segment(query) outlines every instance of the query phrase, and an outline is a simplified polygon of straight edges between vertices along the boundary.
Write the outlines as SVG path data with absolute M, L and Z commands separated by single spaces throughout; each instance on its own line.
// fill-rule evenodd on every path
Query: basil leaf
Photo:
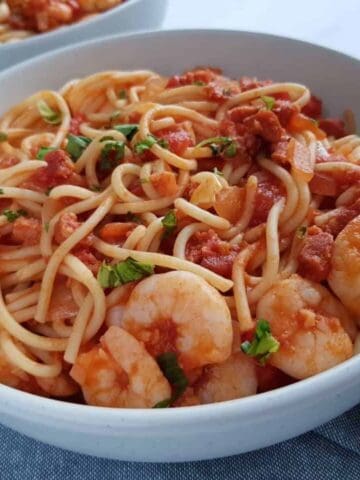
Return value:
M 8 135 L 4 132 L 0 132 L 0 143 L 3 142 L 7 141 L 8 139 Z
M 72 134 L 67 135 L 68 142 L 66 148 L 66 150 L 74 161 L 76 161 L 81 156 L 83 152 L 89 145 L 92 141 L 90 138 L 83 136 L 76 136 Z
M 37 104 L 38 111 L 45 122 L 53 125 L 57 125 L 61 123 L 61 114 L 52 109 L 47 103 L 46 101 L 42 100 L 40 100 Z
M 138 131 L 139 129 L 139 125 L 137 124 L 124 124 L 122 125 L 115 125 L 113 128 L 118 131 L 122 133 L 127 139 L 127 140 L 131 141 L 134 136 Z
M 171 385 L 174 390 L 172 397 L 156 404 L 153 408 L 167 408 L 183 394 L 187 387 L 189 383 L 184 371 L 180 366 L 176 354 L 173 352 L 165 352 L 157 357 L 157 361 L 161 370 Z
M 37 153 L 36 158 L 36 159 L 40 160 L 44 160 L 45 156 L 50 152 L 55 151 L 58 149 L 55 147 L 40 147 Z
M 268 96 L 260 96 L 261 99 L 264 103 L 266 107 L 266 109 L 271 111 L 273 108 L 275 104 L 275 100 L 274 97 Z
M 241 344 L 241 350 L 249 356 L 257 358 L 261 365 L 264 365 L 272 353 L 276 353 L 280 349 L 280 344 L 276 338 L 272 336 L 269 322 L 263 319 L 259 319 L 256 326 L 254 338 L 251 342 L 246 341 Z
M 154 273 L 154 266 L 150 264 L 139 262 L 130 257 L 124 261 L 117 264 L 114 267 L 118 276 L 122 285 L 134 281 L 139 280 Z
M 100 268 L 98 272 L 97 279 L 99 283 L 102 288 L 112 288 L 117 286 L 120 285 L 120 280 L 117 275 L 114 269 L 114 266 L 103 263 Z
M 20 209 L 16 211 L 10 210 L 6 210 L 1 213 L 6 217 L 8 222 L 11 223 L 12 223 L 17 219 L 22 216 L 25 216 L 25 218 L 28 214 L 26 210 Z
M 172 210 L 168 212 L 167 213 L 161 221 L 162 224 L 164 228 L 164 237 L 166 238 L 173 233 L 177 226 L 177 220 L 175 212 Z
M 134 148 L 136 154 L 141 154 L 148 150 L 154 145 L 157 143 L 157 139 L 152 135 L 148 135 L 145 139 L 137 143 Z
M 139 280 L 154 273 L 154 265 L 139 262 L 129 256 L 125 261 L 120 262 L 114 265 L 103 263 L 100 268 L 97 277 L 98 281 L 103 288 L 111 288 L 128 283 Z
M 120 141 L 107 141 L 102 149 L 101 154 L 101 160 L 99 166 L 100 170 L 104 172 L 108 172 L 114 169 L 119 163 L 119 161 L 123 159 L 125 151 L 125 146 L 124 142 Z
M 224 152 L 226 156 L 231 157 L 235 156 L 237 152 L 237 147 L 235 142 L 231 138 L 227 137 L 212 137 L 207 139 L 206 139 L 201 142 L 197 144 L 195 148 L 208 147 L 211 149 L 213 155 L 215 156 L 220 154 Z
M 163 148 L 168 148 L 169 146 L 168 141 L 165 139 L 158 139 L 154 136 L 152 135 L 148 135 L 145 139 L 137 143 L 134 148 L 136 154 L 141 154 L 150 149 L 153 145 L 157 144 Z

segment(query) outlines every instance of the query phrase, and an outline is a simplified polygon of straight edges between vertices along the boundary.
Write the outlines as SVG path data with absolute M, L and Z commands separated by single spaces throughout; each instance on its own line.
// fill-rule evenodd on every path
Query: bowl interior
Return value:
M 225 403 L 179 409 L 140 411 L 80 406 L 33 396 L 0 385 L 0 411 L 6 415 L 2 421 L 30 435 L 57 445 L 88 453 L 124 459 L 162 460 L 206 458 L 258 448 L 310 429 L 349 408 L 359 400 L 360 355 L 331 370 L 309 379 L 271 392 Z M 360 98 L 358 94 L 358 79 L 360 75 L 360 62 L 339 53 L 303 42 L 267 35 L 242 32 L 206 31 L 175 31 L 120 36 L 87 42 L 37 57 L 0 73 L 0 114 L 39 89 L 57 89 L 71 79 L 85 76 L 104 70 L 152 69 L 163 74 L 173 74 L 198 65 L 221 66 L 226 74 L 235 78 L 245 75 L 307 84 L 322 99 L 331 115 L 340 115 L 346 107 L 360 115 Z M 151 426 L 156 453 L 150 454 L 134 453 L 131 449 L 139 439 L 145 439 L 145 431 Z M 174 428 L 180 432 L 185 426 L 183 452 L 175 444 L 173 453 L 165 448 Z M 215 433 L 205 434 L 212 424 L 218 432 L 234 429 L 234 436 L 221 448 L 224 439 L 212 440 Z M 204 443 L 205 452 L 196 453 L 200 440 L 184 448 L 189 433 L 202 436 L 201 442 L 208 437 L 210 443 Z M 240 448 L 236 446 L 239 418 L 244 425 L 248 424 L 248 435 Z M 90 447 L 85 443 L 101 434 L 110 440 L 101 450 L 101 443 Z M 276 435 L 258 440 L 256 432 L 263 432 L 271 422 L 270 430 L 279 430 Z M 254 430 L 253 418 L 260 426 Z M 62 430 L 67 432 L 61 437 L 57 432 Z M 47 425 L 49 435 L 41 425 Z M 125 435 L 126 441 L 119 443 Z
M 118 70 L 150 68 L 163 74 L 177 73 L 200 64 L 223 67 L 225 73 L 235 78 L 245 75 L 256 76 L 261 79 L 269 78 L 282 81 L 291 81 L 308 85 L 312 91 L 323 99 L 331 115 L 340 115 L 345 108 L 351 108 L 355 114 L 360 115 L 360 98 L 358 94 L 358 76 L 360 72 L 360 63 L 356 60 L 340 53 L 303 42 L 269 35 L 243 32 L 205 31 L 175 31 L 123 36 L 119 36 L 72 46 L 67 49 L 39 57 L 7 71 L 1 75 L 0 89 L 2 93 L 1 112 L 31 93 L 44 88 L 58 88 L 70 79 L 79 77 L 103 70 Z M 343 87 L 346 78 L 346 88 Z

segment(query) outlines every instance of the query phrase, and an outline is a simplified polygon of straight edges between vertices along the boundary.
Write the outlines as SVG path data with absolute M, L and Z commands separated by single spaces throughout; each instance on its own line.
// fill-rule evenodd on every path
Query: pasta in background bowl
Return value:
M 56 0 L 37 15 L 34 15 L 32 5 L 27 7 L 27 3 L 33 1 L 35 5 L 38 0 L 26 0 L 26 2 L 11 0 L 9 4 L 13 12 L 13 27 L 8 22 L 9 18 L 9 9 L 6 2 L 0 2 L 0 70 L 41 53 L 80 41 L 105 35 L 121 33 L 133 30 L 144 30 L 155 29 L 161 25 L 166 12 L 167 0 L 105 0 L 96 4 L 92 1 L 82 0 Z
M 5 382 L 27 393 L 1 385 L 0 409 L 4 423 L 41 440 L 81 452 L 128 460 L 179 461 L 230 455 L 275 443 L 317 426 L 358 402 L 360 363 L 355 342 L 357 306 L 345 285 L 343 270 L 349 239 L 357 229 L 357 136 L 346 136 L 345 129 L 353 129 L 352 115 L 347 113 L 345 122 L 327 118 L 341 115 L 345 106 L 356 115 L 360 110 L 356 94 L 359 62 L 337 53 L 297 41 L 257 34 L 214 32 L 166 32 L 111 38 L 76 47 L 70 61 L 67 51 L 56 53 L 57 73 L 48 68 L 52 60 L 46 55 L 1 74 L 3 98 L 0 127 L 2 158 L 14 161 L 1 170 L 4 208 L 1 223 L 9 247 L 2 246 L 1 344 Z M 103 373 L 116 380 L 110 392 L 101 389 Z M 69 398 L 70 404 L 31 394 Z M 79 385 L 88 407 L 70 402 L 79 401 Z M 302 330 L 289 335 L 296 317 Z M 24 86 L 17 79 L 31 73 L 31 81 Z M 354 83 L 341 91 L 343 75 Z M 321 97 L 329 110 L 321 112 L 321 103 L 311 92 Z M 309 339 L 315 338 L 317 357 L 313 356 Z M 195 65 L 221 66 L 224 73 L 208 68 Z M 351 246 L 351 257 L 357 261 L 357 246 Z M 276 49 L 280 60 L 268 60 Z M 329 262 L 332 248 L 338 260 Z M 254 80 L 254 76 L 274 82 Z

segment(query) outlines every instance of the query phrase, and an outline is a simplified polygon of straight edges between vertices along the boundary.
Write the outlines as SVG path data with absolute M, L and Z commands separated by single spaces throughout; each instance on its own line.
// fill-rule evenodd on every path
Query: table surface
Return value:
M 287 0 L 195 0 L 169 0 L 169 6 L 164 25 L 164 29 L 187 28 L 217 28 L 264 32 L 301 39 L 333 48 L 360 58 L 360 45 L 358 31 L 358 22 L 360 11 L 360 0 L 343 0 L 339 2 L 330 2 L 326 0 L 303 0 L 297 3 L 292 3 Z

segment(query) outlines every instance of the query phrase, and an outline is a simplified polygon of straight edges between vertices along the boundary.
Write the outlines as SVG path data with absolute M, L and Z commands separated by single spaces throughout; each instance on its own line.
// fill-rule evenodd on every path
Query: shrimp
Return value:
M 199 381 L 193 387 L 194 393 L 201 404 L 205 404 L 218 402 L 235 399 L 256 394 L 257 388 L 257 380 L 255 362 L 240 351 L 236 353 L 233 353 L 226 361 L 218 364 L 205 367 L 203 375 Z
M 224 361 L 230 356 L 233 335 L 230 311 L 224 299 L 219 292 L 200 277 L 192 273 L 179 271 L 160 274 L 155 274 L 140 282 L 133 290 L 123 313 L 122 326 L 144 344 L 149 353 L 154 357 L 169 351 L 177 353 L 179 363 L 185 371 L 191 370 L 207 365 Z
M 223 401 L 235 399 L 255 394 L 257 390 L 257 384 L 256 365 L 254 361 L 239 350 L 241 341 L 239 326 L 238 321 L 233 321 L 233 337 L 232 354 L 228 359 L 221 363 L 206 366 L 199 372 L 195 375 L 188 376 L 190 386 L 178 403 L 178 406 L 182 406 L 213 403 Z
M 331 269 L 328 277 L 328 281 L 332 289 L 349 311 L 355 317 L 360 326 L 360 215 L 349 222 L 344 229 L 340 232 L 335 241 L 331 261 Z
M 137 341 L 134 337 L 120 327 L 111 326 L 102 337 L 99 344 L 86 353 L 80 354 L 70 372 L 71 377 L 81 386 L 86 402 L 91 405 L 110 407 L 139 408 L 151 408 L 157 403 L 171 397 L 171 388 L 156 362 L 147 352 L 141 343 Z
M 67 373 L 62 373 L 56 377 L 51 378 L 39 377 L 35 377 L 35 379 L 40 388 L 47 394 L 52 397 L 68 397 L 76 394 L 79 390 L 79 386 L 71 379 Z
M 40 387 L 36 383 L 34 378 L 19 368 L 9 362 L 6 357 L 4 353 L 0 349 L 0 384 L 15 388 L 29 393 L 33 393 L 39 395 L 44 395 L 44 394 Z
M 78 2 L 82 10 L 86 12 L 97 12 L 105 10 L 112 8 L 117 5 L 121 4 L 123 0 L 78 0 Z
M 269 320 L 272 334 L 280 343 L 280 349 L 270 357 L 270 363 L 290 376 L 299 379 L 304 379 L 341 363 L 353 355 L 353 346 L 352 341 L 356 334 L 356 328 L 345 309 L 335 297 L 323 286 L 302 278 L 297 275 L 293 275 L 288 279 L 279 281 L 261 298 L 257 306 L 257 317 Z

